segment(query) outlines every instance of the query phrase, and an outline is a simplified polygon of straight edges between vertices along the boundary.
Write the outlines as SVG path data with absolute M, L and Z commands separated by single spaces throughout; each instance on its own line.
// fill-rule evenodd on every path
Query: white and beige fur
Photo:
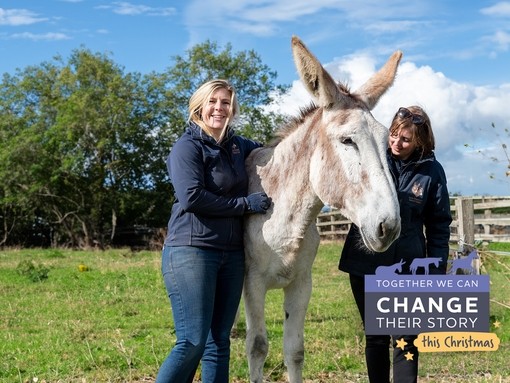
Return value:
M 370 112 L 380 98 L 393 83 L 402 52 L 395 52 L 386 64 L 353 94 L 343 84 L 337 84 L 300 40 L 294 36 L 291 41 L 294 60 L 302 81 L 315 102 L 285 127 L 277 143 L 255 150 L 246 161 L 250 177 L 249 192 L 265 191 L 273 201 L 266 215 L 255 214 L 247 217 L 245 233 L 246 271 L 244 297 L 247 326 L 246 348 L 250 372 L 250 382 L 263 383 L 263 365 L 268 352 L 268 343 L 264 314 L 265 293 L 270 289 L 282 288 L 284 292 L 284 356 L 290 383 L 301 383 L 304 357 L 304 322 L 312 287 L 311 269 L 320 242 L 315 220 L 323 205 L 328 204 L 339 209 L 342 214 L 360 227 L 364 244 L 371 250 L 377 252 L 384 251 L 398 237 L 400 230 L 399 205 L 385 156 L 389 131 L 375 119 Z

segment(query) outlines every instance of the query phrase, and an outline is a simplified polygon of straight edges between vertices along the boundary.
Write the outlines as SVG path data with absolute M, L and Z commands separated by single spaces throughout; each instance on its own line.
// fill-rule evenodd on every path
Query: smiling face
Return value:
M 224 88 L 219 88 L 211 94 L 210 98 L 206 100 L 202 108 L 202 119 L 209 133 L 217 140 L 221 137 L 231 114 L 231 92 Z
M 398 159 L 403 160 L 407 160 L 415 150 L 417 146 L 413 138 L 413 134 L 410 128 L 402 128 L 397 130 L 390 134 L 389 139 L 389 145 L 393 156 Z

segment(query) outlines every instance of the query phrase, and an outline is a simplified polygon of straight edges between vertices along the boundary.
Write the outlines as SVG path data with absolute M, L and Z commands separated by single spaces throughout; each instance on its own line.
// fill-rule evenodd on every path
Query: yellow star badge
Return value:
M 403 351 L 405 347 L 405 345 L 409 344 L 404 340 L 404 338 L 399 339 L 401 340 L 397 340 L 397 343 L 396 348 L 401 348 Z
M 404 355 L 406 359 L 406 360 L 410 361 L 413 360 L 414 354 L 413 354 L 409 352 Z
M 501 325 L 501 321 L 500 323 L 497 319 L 493 324 L 495 328 L 499 328 Z

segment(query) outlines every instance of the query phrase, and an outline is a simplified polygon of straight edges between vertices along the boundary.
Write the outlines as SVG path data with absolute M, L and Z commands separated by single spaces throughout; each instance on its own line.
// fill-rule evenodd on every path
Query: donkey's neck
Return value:
M 310 180 L 310 170 L 311 158 L 318 145 L 317 132 L 314 126 L 319 123 L 321 114 L 318 110 L 290 133 L 277 145 L 273 149 L 271 157 L 264 166 L 259 169 L 262 187 L 272 199 L 274 203 L 273 213 L 279 217 L 278 221 L 286 222 L 293 235 L 302 237 L 310 224 L 314 222 L 323 204 L 319 199 L 313 189 Z

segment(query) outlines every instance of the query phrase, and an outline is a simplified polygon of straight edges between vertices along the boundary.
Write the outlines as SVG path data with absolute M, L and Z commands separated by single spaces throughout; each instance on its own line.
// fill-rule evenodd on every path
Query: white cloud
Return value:
M 496 43 L 501 50 L 507 51 L 510 44 L 510 34 L 504 31 L 498 31 L 492 36 L 492 41 Z
M 15 39 L 23 39 L 35 41 L 54 41 L 67 40 L 71 38 L 65 34 L 61 33 L 50 33 L 52 32 L 41 34 L 37 34 L 26 32 L 22 33 L 18 33 L 10 35 L 10 38 Z
M 424 23 L 420 21 L 403 20 L 393 21 L 381 21 L 368 24 L 365 26 L 365 30 L 370 32 L 379 34 L 388 32 L 391 33 L 404 32 L 411 31 L 417 28 L 422 28 Z
M 501 2 L 497 3 L 492 6 L 481 9 L 480 12 L 485 15 L 491 16 L 502 17 L 510 17 L 510 2 Z
M 297 22 L 309 23 L 313 20 L 320 21 L 316 19 L 321 12 L 336 13 L 338 21 L 344 19 L 350 6 L 349 2 L 340 2 L 336 0 L 316 0 L 312 2 L 308 0 L 286 0 L 261 2 L 252 0 L 195 0 L 188 3 L 185 11 L 187 26 L 191 29 L 198 28 L 206 30 L 219 27 L 238 32 L 260 36 L 268 36 L 276 34 L 286 23 Z M 357 5 L 357 8 L 368 6 L 364 5 Z
M 95 7 L 98 9 L 111 9 L 115 13 L 121 15 L 135 16 L 137 15 L 160 16 L 170 16 L 176 14 L 176 9 L 171 7 L 152 7 L 140 4 L 135 4 L 127 2 L 113 2 L 113 5 L 106 5 Z
M 478 86 L 456 82 L 435 71 L 430 66 L 418 66 L 412 62 L 404 62 L 400 65 L 394 86 L 383 96 L 373 112 L 374 116 L 384 125 L 389 126 L 395 112 L 400 106 L 421 105 L 427 112 L 431 120 L 436 139 L 436 156 L 443 165 L 447 174 L 450 192 L 465 195 L 487 194 L 498 195 L 510 195 L 510 179 L 505 176 L 509 162 L 502 147 L 502 142 L 509 142 L 510 135 L 504 129 L 510 129 L 510 84 L 504 84 L 498 87 Z M 334 78 L 341 82 L 348 83 L 353 91 L 365 82 L 383 63 L 376 63 L 375 58 L 367 55 L 343 58 L 324 65 Z M 305 106 L 312 100 L 300 82 L 295 80 L 289 93 L 280 103 L 279 110 L 295 116 L 301 107 Z
M 36 13 L 25 9 L 8 9 L 0 8 L 0 25 L 14 26 L 27 25 L 45 21 L 48 19 L 39 17 Z

